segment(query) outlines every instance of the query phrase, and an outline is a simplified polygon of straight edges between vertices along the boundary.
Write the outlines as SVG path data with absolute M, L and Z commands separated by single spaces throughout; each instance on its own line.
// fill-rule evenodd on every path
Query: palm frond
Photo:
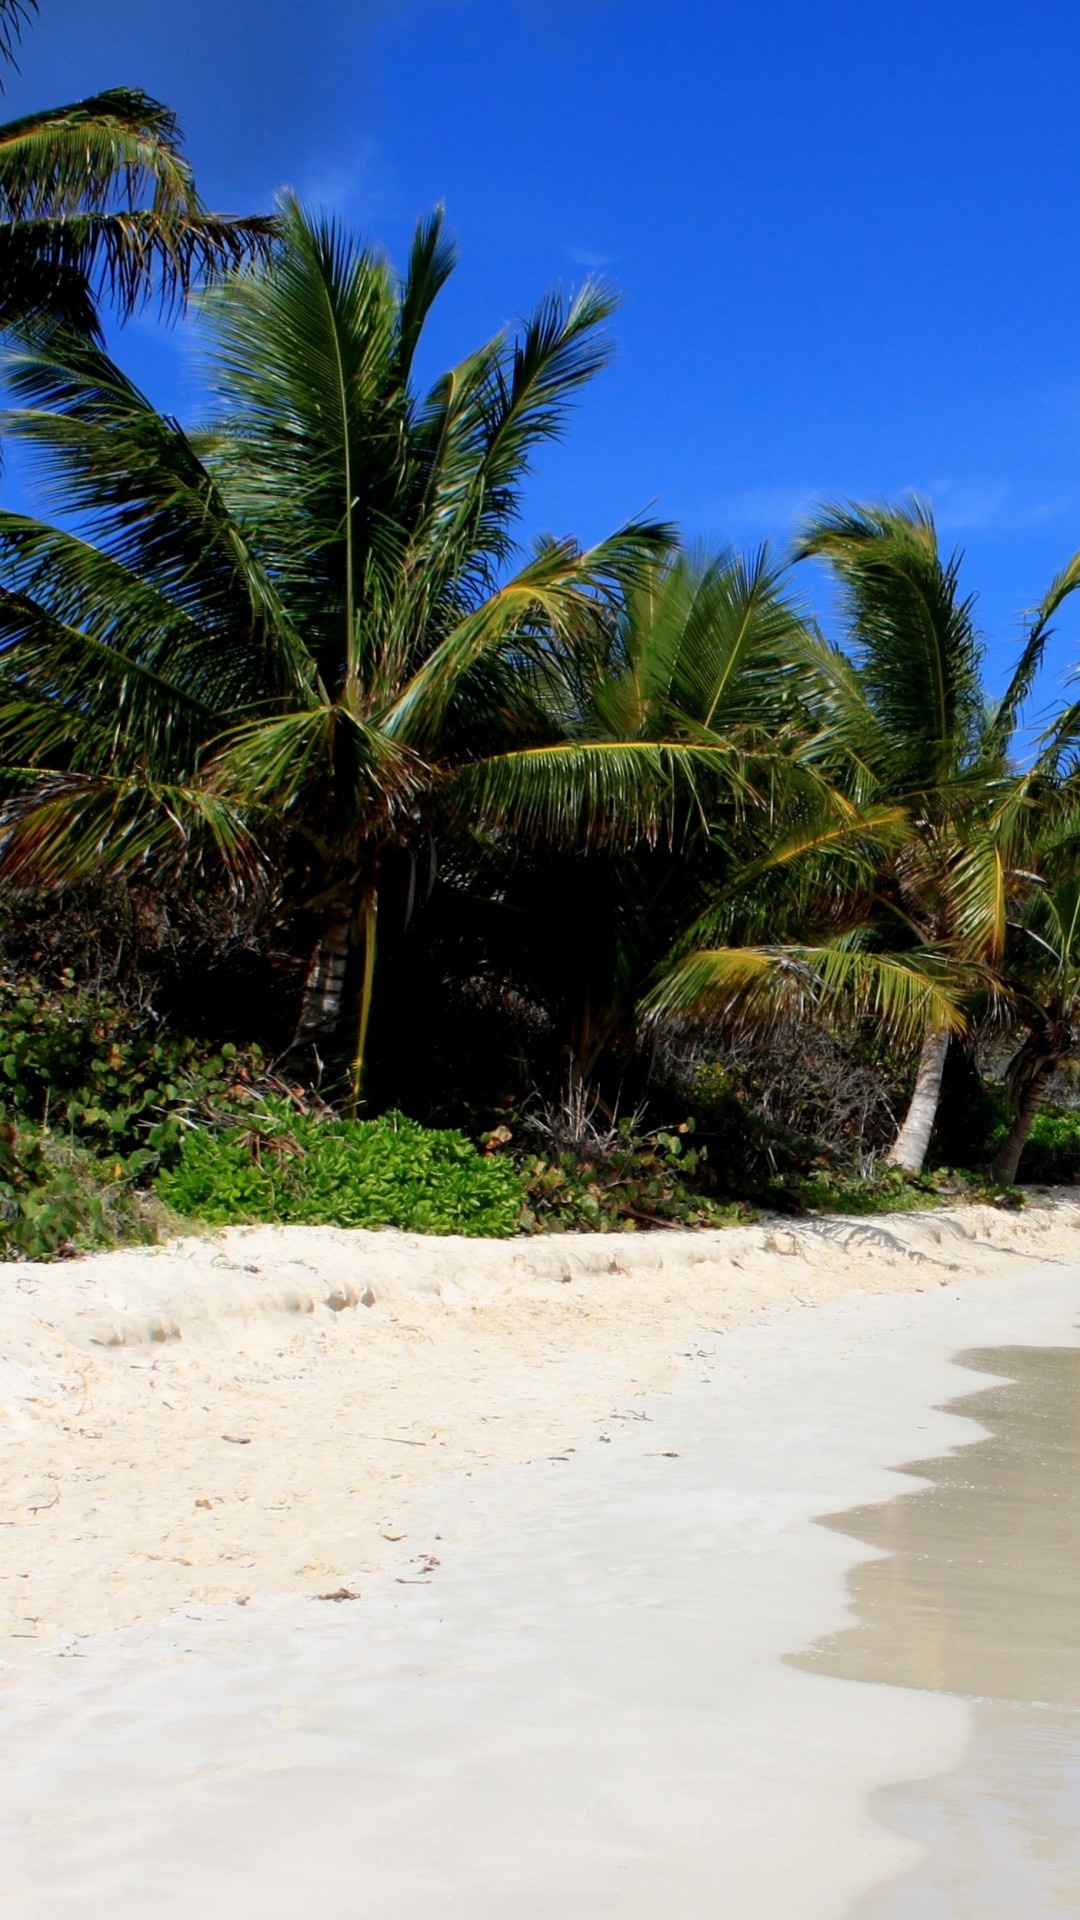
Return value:
M 982 648 L 973 621 L 973 599 L 960 597 L 958 559 L 941 560 L 930 512 L 916 501 L 906 509 L 853 506 L 825 508 L 804 530 L 797 545 L 798 556 L 822 558 L 836 574 L 847 609 L 862 682 L 889 744 L 890 780 L 894 790 L 931 791 L 976 753 L 984 719 L 981 679 Z
M 91 337 L 99 334 L 96 297 L 107 293 L 124 316 L 157 294 L 165 309 L 176 307 L 196 284 L 268 255 L 276 239 L 276 221 L 266 217 L 233 217 L 210 213 L 200 201 L 173 111 L 137 89 L 115 89 L 0 125 L 0 326 L 12 327 L 45 312 Z
M 286 823 L 311 829 L 327 840 L 345 841 L 391 830 L 396 817 L 409 810 L 431 775 L 406 748 L 342 708 L 322 705 L 307 711 L 251 722 L 224 735 L 207 761 L 206 774 L 210 789 L 245 807 L 260 809 L 282 817 Z
M 191 168 L 181 152 L 178 122 L 171 110 L 138 90 L 116 88 L 69 104 L 31 114 L 0 126 L 0 216 L 11 221 L 39 215 L 59 216 L 89 209 L 105 210 L 118 201 L 131 210 L 149 193 L 160 211 L 198 212 L 199 206 Z
M 567 308 L 557 294 L 546 297 L 514 340 L 499 335 L 437 383 L 420 413 L 418 443 L 424 475 L 422 505 L 410 542 L 412 553 L 425 553 L 429 570 L 441 558 L 438 574 L 439 591 L 454 575 L 470 583 L 475 596 L 490 592 L 498 570 L 510 560 L 513 524 L 519 512 L 521 487 L 536 447 L 560 435 L 576 393 L 605 364 L 611 350 L 602 330 L 616 303 L 611 291 L 595 283 L 587 283 Z
M 303 631 L 331 699 L 358 667 L 356 609 L 370 584 L 389 583 L 399 554 L 405 404 L 397 377 L 398 303 L 393 276 L 382 257 L 353 243 L 332 221 L 310 221 L 294 198 L 285 197 L 281 207 L 282 251 L 271 267 L 241 275 L 200 298 L 211 332 L 210 379 L 225 409 L 218 448 L 207 457 L 236 521 L 264 554 L 295 624 Z
M 423 329 L 435 300 L 455 269 L 457 262 L 457 248 L 445 232 L 445 212 L 441 206 L 418 224 L 413 240 L 408 267 L 400 296 L 397 349 L 397 378 L 405 386 L 411 376 L 413 360 Z
M 494 652 L 513 648 L 518 655 L 529 653 L 531 640 L 570 642 L 585 624 L 595 621 L 598 605 L 638 578 L 670 536 L 667 528 L 636 522 L 583 553 L 571 542 L 546 541 L 528 563 L 434 647 L 380 719 L 386 731 L 422 751 L 433 741 L 462 685 L 483 660 Z
M 903 845 L 910 832 L 910 819 L 903 807 L 880 804 L 859 808 L 834 789 L 825 793 L 823 805 L 803 821 L 781 833 L 762 854 L 746 863 L 732 879 L 725 891 L 732 896 L 751 887 L 765 874 L 795 867 L 807 867 L 813 891 L 821 888 L 825 871 L 830 866 L 842 872 L 850 889 L 868 881 L 880 864 L 882 853 Z
M 526 841 L 547 841 L 559 847 L 619 846 L 673 839 L 689 820 L 705 827 L 719 802 L 730 805 L 732 794 L 749 794 L 756 764 L 737 744 L 704 747 L 670 742 L 608 740 L 568 742 L 508 752 L 463 765 L 453 775 L 451 791 L 456 813 L 484 832 L 508 832 Z
M 947 876 L 947 892 L 950 903 L 950 917 L 963 951 L 974 958 L 997 962 L 1004 950 L 1009 908 L 1009 878 L 1000 846 L 992 836 L 980 835 L 963 850 Z
M 138 575 L 179 609 L 218 631 L 227 626 L 235 644 L 241 637 L 299 698 L 310 681 L 310 660 L 288 621 L 260 556 L 256 555 L 179 423 L 162 416 L 98 346 L 43 323 L 26 345 L 8 356 L 8 383 L 23 406 L 8 418 L 8 432 L 31 448 L 43 464 L 43 493 L 73 518 L 110 560 Z
M 60 319 L 74 331 L 96 331 L 96 299 L 105 294 L 124 316 L 155 298 L 166 311 L 184 303 L 194 286 L 210 284 L 273 247 L 276 231 L 274 220 L 263 216 L 232 217 L 206 213 L 137 209 L 119 212 L 86 212 L 19 218 L 0 225 L 0 327 L 18 326 L 42 311 Z
M 14 889 L 55 889 L 98 877 L 129 878 L 145 870 L 164 882 L 177 873 L 209 869 L 221 872 L 238 892 L 256 882 L 265 870 L 265 850 L 242 812 L 229 801 L 198 786 L 153 782 L 133 776 L 57 775 L 9 800 L 0 817 L 0 881 Z
M 38 0 L 0 0 L 0 60 L 12 65 L 16 64 L 15 52 L 24 28 L 38 8 Z
M 169 678 L 89 632 L 70 626 L 33 600 L 0 587 L 0 738 L 8 755 L 12 749 L 4 703 L 13 696 L 20 705 L 30 697 L 48 701 L 54 732 L 61 710 L 67 717 L 68 766 L 101 768 L 128 758 L 133 747 L 146 765 L 192 768 L 199 747 L 213 728 L 217 714 L 178 680 Z
M 702 1018 L 727 1026 L 768 1024 L 783 1015 L 810 1009 L 850 1020 L 871 1017 L 900 1041 L 912 1044 L 928 1030 L 962 1031 L 965 1022 L 961 1004 L 964 982 L 949 958 L 926 951 L 910 954 L 882 954 L 838 943 L 816 947 L 741 947 L 695 951 L 676 961 L 645 998 L 644 1010 L 648 1015 Z
M 815 656 L 805 646 L 808 631 L 805 611 L 785 589 L 784 571 L 763 548 L 748 556 L 729 554 L 705 565 L 697 579 L 675 660 L 671 690 L 671 703 L 706 732 L 714 734 L 764 719 L 775 728 L 785 707 L 794 711 L 798 700 L 816 692 Z
M 1003 698 L 990 711 L 985 728 L 983 752 L 987 757 L 1004 756 L 1012 739 L 1023 707 L 1029 697 L 1042 662 L 1046 646 L 1053 633 L 1052 622 L 1064 602 L 1080 585 L 1080 553 L 1077 553 L 1055 577 L 1030 619 L 1027 635 Z

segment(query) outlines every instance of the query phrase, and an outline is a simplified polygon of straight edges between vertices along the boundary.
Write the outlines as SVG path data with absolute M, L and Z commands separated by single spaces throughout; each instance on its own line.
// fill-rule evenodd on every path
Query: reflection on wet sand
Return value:
M 849 1576 L 855 1624 L 792 1659 L 796 1666 L 842 1678 L 964 1694 L 975 1702 L 972 1740 L 963 1766 L 946 1780 L 890 1790 L 878 1797 L 874 1812 L 927 1848 L 923 1863 L 904 1879 L 860 1902 L 850 1920 L 1076 1920 L 1080 1912 L 1080 1348 L 1016 1348 L 966 1351 L 957 1362 L 1007 1379 L 949 1405 L 988 1428 L 987 1437 L 943 1457 L 909 1464 L 904 1470 L 931 1483 L 891 1501 L 824 1517 L 826 1524 L 880 1550 Z

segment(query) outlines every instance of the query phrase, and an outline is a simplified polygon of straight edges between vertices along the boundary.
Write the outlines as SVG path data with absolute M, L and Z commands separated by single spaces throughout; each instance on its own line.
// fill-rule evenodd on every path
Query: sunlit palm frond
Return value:
M 231 217 L 209 213 L 199 199 L 173 111 L 136 89 L 113 89 L 72 104 L 40 112 L 0 126 L 0 326 L 11 327 L 46 312 L 79 332 L 97 334 L 96 300 L 104 292 L 122 314 L 129 314 L 156 294 L 166 307 L 178 305 L 197 282 L 217 278 L 247 261 L 267 256 L 275 241 L 276 223 L 268 217 Z
M 990 836 L 980 836 L 961 851 L 948 873 L 946 885 L 950 921 L 962 951 L 974 958 L 996 963 L 1003 954 L 1008 921 L 1010 879 L 999 844 Z
M 544 300 L 516 338 L 496 337 L 438 381 L 415 417 L 415 472 L 420 491 L 401 570 L 411 587 L 407 617 L 397 625 L 397 650 L 389 655 L 391 672 L 400 672 L 405 664 L 400 651 L 405 634 L 427 624 L 432 610 L 453 586 L 463 613 L 491 594 L 514 553 L 513 530 L 520 506 L 520 491 L 536 447 L 560 433 L 577 390 L 602 366 L 609 352 L 602 328 L 613 306 L 610 292 L 590 284 L 567 307 L 557 295 Z
M 571 542 L 545 542 L 522 569 L 458 624 L 434 647 L 380 718 L 385 731 L 423 751 L 433 742 L 453 702 L 472 671 L 490 654 L 510 648 L 527 655 L 532 641 L 572 643 L 582 625 L 595 619 L 598 602 L 634 582 L 669 537 L 669 529 L 637 522 L 583 552 Z
M 545 841 L 563 847 L 615 846 L 672 839 L 690 820 L 705 828 L 713 811 L 739 795 L 751 795 L 754 763 L 737 744 L 705 747 L 670 742 L 608 740 L 567 742 L 492 755 L 461 767 L 453 777 L 452 794 L 457 811 L 483 830 L 510 832 L 527 841 Z
M 8 418 L 8 432 L 27 445 L 41 462 L 44 494 L 77 520 L 92 544 L 207 627 L 229 630 L 234 644 L 245 633 L 281 686 L 300 692 L 310 678 L 308 656 L 291 628 L 261 557 L 244 537 L 214 481 L 179 424 L 162 415 L 99 347 L 45 324 L 8 361 L 8 382 L 22 406 Z
M 149 193 L 160 210 L 197 212 L 199 205 L 191 169 L 180 149 L 178 121 L 171 110 L 138 90 L 114 89 L 65 105 L 28 115 L 0 126 L 0 218 L 17 220 L 40 215 L 57 217 L 91 209 L 103 210 L 118 202 L 131 210 Z
M 782 569 L 764 548 L 750 555 L 726 554 L 696 567 L 691 598 L 673 665 L 670 704 L 705 733 L 717 735 L 736 727 L 765 723 L 775 730 L 787 711 L 791 719 L 803 720 L 806 700 L 818 692 L 812 652 L 806 645 L 809 632 L 805 610 L 793 594 Z
M 960 596 L 958 562 L 941 560 L 929 511 L 916 502 L 906 508 L 828 507 L 803 530 L 797 549 L 800 556 L 822 558 L 836 575 L 846 606 L 862 684 L 888 741 L 888 770 L 892 789 L 929 792 L 977 752 L 984 716 L 981 676 L 982 647 L 973 620 L 973 600 Z
M 964 983 L 947 957 L 928 953 L 894 955 L 838 944 L 815 947 L 742 947 L 697 951 L 677 960 L 645 998 L 645 1012 L 710 1020 L 722 1026 L 767 1024 L 783 1015 L 812 1009 L 848 1020 L 871 1017 L 901 1041 L 912 1043 L 928 1029 L 961 1031 L 965 1022 L 961 1004 Z
M 200 787 L 149 781 L 135 776 L 57 775 L 9 800 L 0 815 L 0 881 L 12 888 L 60 888 L 95 877 L 129 878 L 140 872 L 152 872 L 159 884 L 182 872 L 189 877 L 210 862 L 238 891 L 255 883 L 265 869 L 265 850 L 244 815 L 229 801 Z

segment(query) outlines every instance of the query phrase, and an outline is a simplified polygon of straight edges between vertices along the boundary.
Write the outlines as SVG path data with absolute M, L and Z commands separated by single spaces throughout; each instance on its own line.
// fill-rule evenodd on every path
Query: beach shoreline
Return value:
M 8 1667 L 78 1646 L 87 1636 L 162 1619 L 171 1611 L 241 1605 L 275 1594 L 309 1596 L 412 1577 L 409 1505 L 423 1493 L 571 1447 L 596 1444 L 605 1422 L 695 1373 L 697 1354 L 737 1328 L 810 1311 L 835 1298 L 925 1291 L 1016 1263 L 1080 1260 L 1080 1204 L 1068 1193 L 1015 1213 L 980 1207 L 859 1219 L 770 1220 L 724 1231 L 552 1237 L 496 1242 L 316 1228 L 243 1228 L 56 1265 L 11 1265 L 2 1270 L 6 1303 L 0 1347 L 0 1429 L 6 1514 L 0 1551 L 7 1616 L 2 1657 Z
M 977 1209 L 877 1221 L 772 1222 L 715 1236 L 481 1244 L 259 1229 L 61 1268 L 20 1270 L 8 1327 L 8 1445 L 70 1477 L 38 1488 L 37 1514 L 4 1529 L 13 1574 L 31 1574 L 53 1612 L 17 1641 L 3 1680 L 6 1799 L 0 1814 L 0 1893 L 15 1920 L 143 1920 L 291 1920 L 308 1911 L 418 1920 L 436 1910 L 477 1919 L 574 1920 L 711 1920 L 718 1910 L 754 1920 L 845 1920 L 870 1890 L 911 1871 L 920 1849 L 874 1816 L 884 1788 L 953 1773 L 973 1726 L 969 1703 L 953 1695 L 833 1679 L 788 1660 L 851 1620 L 848 1575 L 869 1550 L 818 1519 L 919 1486 L 902 1465 L 982 1436 L 957 1399 L 986 1383 L 953 1357 L 970 1347 L 1077 1344 L 1080 1313 L 1080 1210 L 1071 1198 L 1018 1216 Z M 71 1413 L 76 1365 L 84 1376 L 79 1427 Z

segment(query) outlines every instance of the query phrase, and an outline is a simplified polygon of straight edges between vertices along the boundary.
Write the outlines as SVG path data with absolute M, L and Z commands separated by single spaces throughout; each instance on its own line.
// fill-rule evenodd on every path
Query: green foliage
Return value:
M 0 1259 L 49 1259 L 124 1242 L 152 1243 L 157 1237 L 164 1210 L 135 1189 L 132 1169 L 121 1160 L 101 1161 L 77 1145 L 41 1128 L 0 1126 Z
M 695 1131 L 703 1138 L 702 1155 L 707 1153 L 712 1174 L 728 1193 L 756 1189 L 779 1154 L 785 1165 L 805 1158 L 806 1143 L 792 1138 L 756 1107 L 737 1073 L 718 1060 L 711 1059 L 699 1063 L 677 1090 Z
M 867 1215 L 918 1210 L 934 1204 L 934 1193 L 929 1183 L 913 1180 L 898 1168 L 886 1172 L 874 1179 L 863 1179 L 821 1171 L 792 1185 L 785 1195 L 799 1212 L 804 1210 L 857 1215 Z
M 35 978 L 0 982 L 0 1107 L 17 1118 L 55 1129 L 64 1126 L 90 1151 L 125 1156 L 140 1152 L 146 1160 L 173 1157 L 192 1114 L 227 1101 L 262 1069 L 262 1058 L 257 1047 L 242 1053 L 231 1043 L 211 1052 L 190 1038 L 172 1031 L 144 1012 L 135 1012 L 110 995 L 77 987 L 69 974 L 61 990 L 49 991 Z
M 197 1128 L 186 1134 L 177 1165 L 157 1178 L 157 1195 L 177 1212 L 212 1226 L 249 1221 L 335 1225 L 344 1228 L 391 1226 L 414 1232 L 500 1237 L 518 1230 L 523 1202 L 522 1183 L 506 1159 L 484 1155 L 458 1131 L 427 1129 L 395 1112 L 367 1121 L 320 1119 L 298 1113 L 285 1101 L 269 1098 L 256 1109 L 215 1130 Z
M 1049 1109 L 1037 1114 L 1021 1157 L 1018 1176 L 1024 1181 L 1051 1184 L 1080 1184 L 1080 1111 L 1072 1109 Z M 1006 1130 L 1004 1123 L 996 1130 L 989 1143 L 991 1153 L 997 1150 L 1005 1136 Z
M 272 219 L 213 215 L 204 208 L 181 148 L 178 122 L 170 109 L 134 88 L 114 88 L 63 106 L 39 111 L 0 127 L 0 324 L 8 326 L 44 315 L 92 335 L 100 331 L 96 297 L 107 292 L 122 315 L 129 315 L 157 293 L 165 307 L 179 304 L 195 283 L 268 253 L 276 231 Z M 14 40 L 37 0 L 2 0 L 0 7 L 0 59 L 12 59 Z
M 627 1231 L 656 1227 L 720 1227 L 748 1217 L 746 1209 L 736 1204 L 715 1202 L 694 1182 L 703 1164 L 704 1150 L 686 1145 L 692 1122 L 675 1129 L 636 1135 L 630 1120 L 620 1124 L 617 1142 L 590 1157 L 566 1151 L 526 1158 L 521 1168 L 527 1185 L 527 1203 L 523 1226 L 535 1232 L 582 1231 Z
M 986 1204 L 1015 1207 L 1023 1204 L 1013 1190 L 1003 1190 L 974 1171 L 943 1168 L 915 1175 L 898 1168 L 884 1168 L 872 1178 L 858 1179 L 846 1174 L 821 1171 L 776 1190 L 775 1196 L 787 1210 L 823 1212 L 858 1216 L 925 1210 L 939 1205 Z

